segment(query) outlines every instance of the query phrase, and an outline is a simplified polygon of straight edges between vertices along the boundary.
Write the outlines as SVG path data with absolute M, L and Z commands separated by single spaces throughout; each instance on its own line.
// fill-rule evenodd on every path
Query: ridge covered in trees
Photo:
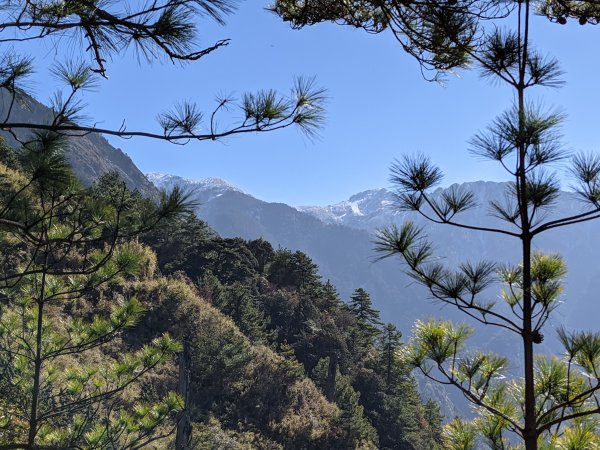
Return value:
M 401 226 L 393 224 L 377 232 L 376 244 L 383 257 L 399 255 L 412 279 L 426 288 L 431 297 L 463 314 L 467 321 L 501 331 L 518 350 L 517 373 L 508 368 L 515 351 L 502 355 L 469 349 L 465 341 L 474 332 L 469 325 L 442 320 L 418 321 L 406 356 L 430 380 L 453 387 L 470 402 L 478 417 L 472 422 L 456 421 L 448 428 L 455 437 L 449 448 L 460 449 L 483 447 L 492 449 L 521 448 L 536 450 L 544 448 L 590 449 L 599 446 L 600 376 L 598 372 L 600 335 L 597 331 L 557 329 L 562 356 L 546 355 L 540 349 L 555 309 L 561 304 L 566 267 L 561 255 L 543 251 L 538 247 L 542 234 L 600 218 L 600 159 L 595 152 L 573 152 L 562 142 L 561 127 L 566 115 L 544 106 L 545 93 L 566 83 L 560 61 L 538 48 L 535 41 L 542 22 L 533 19 L 536 14 L 563 26 L 573 17 L 582 25 L 600 23 L 597 1 L 525 0 L 503 2 L 484 0 L 406 2 L 361 0 L 347 2 L 278 0 L 272 10 L 297 29 L 324 21 L 350 25 L 374 33 L 389 32 L 405 52 L 415 58 L 427 78 L 440 81 L 452 71 L 474 69 L 483 77 L 509 89 L 510 106 L 469 141 L 469 151 L 476 156 L 498 164 L 509 181 L 503 200 L 488 202 L 489 215 L 500 220 L 491 226 L 480 220 L 469 221 L 463 213 L 476 207 L 476 194 L 455 186 L 436 198 L 434 192 L 444 176 L 442 170 L 423 154 L 405 155 L 392 164 L 390 180 L 394 186 L 396 211 L 414 211 L 432 224 L 506 237 L 520 254 L 520 262 L 498 260 L 496 253 L 455 264 L 445 264 L 434 248 L 425 229 L 406 219 Z M 564 215 L 556 213 L 556 205 L 563 179 L 568 179 L 578 206 Z
M 2 270 L 0 419 L 0 448 L 172 448 L 182 433 L 190 448 L 253 448 L 276 449 L 335 448 L 442 449 L 441 417 L 435 402 L 422 403 L 408 367 L 398 357 L 401 333 L 391 324 L 383 326 L 367 292 L 359 288 L 346 305 L 331 284 L 320 279 L 317 268 L 306 254 L 274 248 L 264 240 L 223 239 L 192 214 L 181 191 L 165 192 L 157 203 L 127 189 L 115 173 L 102 176 L 90 189 L 80 186 L 62 156 L 60 136 L 40 135 L 39 145 L 15 151 L 3 144 L 0 149 Z

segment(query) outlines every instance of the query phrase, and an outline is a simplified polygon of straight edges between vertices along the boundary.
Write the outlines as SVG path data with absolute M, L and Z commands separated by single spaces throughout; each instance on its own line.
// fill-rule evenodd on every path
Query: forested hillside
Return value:
M 288 249 L 274 249 L 267 241 L 221 238 L 194 215 L 180 190 L 164 193 L 158 203 L 128 189 L 116 174 L 104 175 L 89 188 L 81 187 L 65 161 L 60 137 L 48 135 L 39 143 L 16 152 L 4 144 L 0 148 L 2 271 L 2 316 L 0 322 L 1 381 L 0 386 L 0 444 L 6 448 L 172 448 L 181 435 L 191 438 L 191 448 L 334 449 L 407 449 L 442 448 L 441 417 L 436 403 L 421 400 L 408 367 L 400 361 L 401 333 L 392 325 L 383 325 L 368 293 L 358 287 L 349 302 L 342 301 L 333 285 L 320 279 L 317 268 L 306 254 Z
M 145 1 L 53 0 L 0 0 L 0 137 L 0 214 L 0 450 L 282 449 L 585 450 L 600 449 L 600 333 L 597 326 L 597 221 L 600 217 L 600 164 L 594 118 L 598 61 L 593 57 L 594 25 L 600 24 L 600 2 L 581 0 L 406 0 L 274 0 L 262 6 L 239 0 L 155 0 Z M 198 204 L 184 188 L 157 191 L 124 153 L 110 146 L 104 137 L 136 140 L 130 151 L 145 168 L 188 175 L 225 176 L 250 189 L 262 183 L 264 196 L 279 201 L 329 203 L 344 190 L 381 185 L 381 167 L 390 163 L 391 197 L 381 190 L 354 196 L 342 204 L 298 210 L 281 203 L 265 203 L 220 183 L 203 209 L 212 219 L 196 215 Z M 451 389 L 471 407 L 457 417 L 417 390 L 414 368 L 430 383 Z M 397 49 L 411 58 L 425 80 L 444 83 L 460 77 L 463 88 L 449 96 L 434 88 L 421 90 L 397 57 Z M 165 153 L 163 144 L 202 144 L 207 151 L 193 157 Z M 469 154 L 496 167 L 480 171 L 454 153 L 465 144 Z M 288 131 L 295 129 L 317 145 L 306 153 Z M 244 9 L 227 30 L 217 28 L 240 6 Z M 297 39 L 283 29 L 314 28 L 321 24 Z M 489 177 L 504 184 L 457 183 Z M 187 67 L 209 55 L 201 72 Z M 31 100 L 37 88 L 48 107 Z M 385 290 L 396 310 L 383 308 Z M 337 40 L 340 24 L 353 31 Z M 454 173 L 448 188 L 442 165 Z M 213 152 L 215 142 L 228 145 L 227 151 Z M 479 90 L 478 76 L 494 86 Z M 423 298 L 433 315 L 424 318 Z M 257 135 L 278 134 L 268 142 Z M 578 113 L 568 121 L 564 109 Z
M 148 174 L 149 180 L 163 188 L 178 186 L 190 191 L 198 203 L 197 214 L 220 234 L 228 237 L 241 236 L 247 239 L 265 238 L 273 244 L 304 251 L 318 264 L 322 274 L 333 282 L 344 297 L 349 297 L 357 283 L 372 294 L 375 304 L 387 320 L 408 331 L 418 317 L 423 319 L 438 313 L 439 304 L 430 300 L 426 290 L 412 282 L 410 277 L 398 269 L 397 261 L 390 260 L 376 261 L 378 256 L 372 242 L 378 229 L 391 224 L 401 225 L 407 219 L 424 228 L 440 253 L 451 264 L 459 264 L 463 261 L 478 261 L 482 254 L 495 256 L 503 262 L 519 262 L 519 256 L 506 236 L 470 232 L 469 230 L 432 225 L 418 213 L 411 211 L 399 211 L 393 207 L 395 199 L 394 193 L 388 189 L 372 190 L 355 194 L 346 201 L 324 207 L 306 207 L 296 208 L 280 203 L 269 203 L 256 198 L 221 180 L 194 181 L 171 175 Z M 568 282 L 565 286 L 565 296 L 571 307 L 561 309 L 561 314 L 552 318 L 554 327 L 564 326 L 590 329 L 594 327 L 600 306 L 595 300 L 595 294 L 600 288 L 600 278 L 589 276 L 588 268 L 594 266 L 595 256 L 600 250 L 600 243 L 593 238 L 597 232 L 597 224 L 590 222 L 576 225 L 576 234 L 560 228 L 540 237 L 535 248 L 551 253 L 556 252 L 563 256 L 568 268 Z M 511 185 L 507 183 L 479 181 L 437 189 L 435 198 L 441 198 L 456 189 L 472 194 L 477 206 L 462 214 L 463 221 L 471 223 L 478 221 L 488 226 L 505 226 L 490 206 L 490 202 L 502 202 Z M 561 190 L 557 195 L 554 211 L 543 211 L 548 219 L 581 213 L 584 206 L 571 192 Z M 544 343 L 544 351 L 557 352 L 562 348 L 551 334 Z M 478 334 L 479 345 L 486 346 L 499 341 L 497 333 L 491 337 Z M 463 320 L 461 313 L 447 308 L 444 313 L 447 319 Z

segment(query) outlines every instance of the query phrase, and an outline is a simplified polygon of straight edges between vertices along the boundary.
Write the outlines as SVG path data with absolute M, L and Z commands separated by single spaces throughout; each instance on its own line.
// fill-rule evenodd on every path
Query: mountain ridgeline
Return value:
M 417 318 L 440 314 L 439 305 L 427 299 L 424 289 L 413 285 L 412 280 L 403 274 L 401 265 L 395 260 L 376 261 L 373 241 L 375 232 L 379 228 L 411 220 L 423 227 L 436 247 L 436 254 L 445 259 L 449 266 L 465 261 L 491 260 L 502 263 L 519 263 L 520 256 L 508 237 L 431 224 L 416 213 L 394 210 L 394 195 L 386 189 L 370 190 L 353 195 L 349 200 L 330 206 L 310 206 L 294 208 L 285 204 L 263 202 L 221 180 L 193 181 L 174 176 L 149 174 L 148 178 L 159 187 L 180 185 L 191 191 L 200 204 L 197 214 L 222 236 L 240 236 L 246 239 L 264 238 L 273 245 L 300 250 L 311 256 L 320 269 L 320 274 L 334 284 L 344 298 L 348 298 L 354 288 L 359 285 L 371 292 L 376 306 L 380 309 L 384 318 L 397 324 L 401 329 L 408 330 Z M 600 304 L 596 299 L 600 286 L 600 266 L 594 262 L 600 250 L 600 241 L 594 238 L 598 233 L 598 225 L 592 221 L 577 225 L 575 234 L 559 229 L 549 232 L 536 242 L 537 248 L 545 252 L 562 254 L 567 264 L 568 272 L 564 297 L 565 304 L 559 307 L 560 314 L 553 318 L 553 324 L 589 328 L 596 327 L 595 318 L 600 312 Z M 474 193 L 477 199 L 478 207 L 461 214 L 460 221 L 467 224 L 498 225 L 501 221 L 492 215 L 489 201 L 504 199 L 508 183 L 481 181 L 454 186 Z M 579 211 L 580 204 L 573 194 L 561 191 L 554 212 L 556 216 L 571 215 Z M 499 295 L 501 286 L 494 286 L 495 290 L 490 290 L 491 299 Z M 452 311 L 443 309 L 441 315 L 456 314 Z M 441 195 L 444 189 L 439 189 L 436 195 Z
M 376 229 L 410 220 L 423 227 L 450 268 L 464 261 L 519 262 L 519 256 L 509 238 L 431 224 L 415 214 L 394 210 L 394 195 L 386 189 L 365 191 L 335 205 L 297 207 L 261 201 L 220 179 L 190 180 L 163 174 L 142 175 L 128 157 L 101 137 L 93 134 L 66 139 L 66 158 L 82 184 L 80 198 L 121 200 L 127 214 L 138 220 L 156 209 L 157 189 L 169 191 L 180 186 L 197 205 L 195 213 L 182 214 L 149 227 L 134 243 L 118 242 L 138 255 L 143 267 L 101 288 L 86 288 L 83 302 L 59 304 L 51 312 L 63 323 L 90 317 L 105 307 L 107 314 L 125 299 L 142 299 L 135 326 L 113 334 L 120 337 L 107 348 L 76 360 L 66 359 L 63 364 L 114 364 L 116 354 L 141 351 L 165 333 L 190 346 L 188 408 L 194 449 L 230 448 L 287 449 L 437 449 L 443 447 L 442 418 L 470 414 L 460 399 L 418 377 L 418 383 L 399 356 L 402 332 L 407 336 L 416 320 L 433 316 L 464 320 L 460 313 L 434 302 L 403 271 L 403 266 L 393 259 L 378 260 L 373 241 Z M 600 288 L 593 257 L 598 254 L 597 227 L 591 222 L 578 225 L 575 236 L 556 229 L 537 242 L 539 250 L 563 254 L 569 270 L 564 301 L 550 325 L 592 329 L 600 309 L 594 297 Z M 166 358 L 164 368 L 135 382 L 126 395 L 136 395 L 146 402 L 157 401 L 180 387 L 182 364 Z M 479 206 L 460 215 L 464 224 L 499 225 L 488 207 L 490 201 L 506 199 L 507 183 L 476 182 L 448 188 L 473 191 Z M 0 175 L 3 179 L 4 199 L 17 198 L 27 173 L 20 165 L 19 141 L 6 134 L 6 141 L 16 149 L 0 145 Z M 474 346 L 506 353 L 513 345 L 501 331 L 480 328 Z M 5 275 L 18 271 L 19 261 L 26 253 L 7 232 L 1 236 L 8 251 L 3 254 Z M 40 121 L 50 113 L 43 105 L 29 99 L 12 109 L 13 120 L 33 113 Z M 571 193 L 560 193 L 554 214 L 561 216 L 577 213 L 579 205 Z M 557 353 L 556 339 L 549 334 L 542 345 L 547 353 Z M 0 406 L 16 395 L 0 382 Z M 499 284 L 486 289 L 491 301 L 501 295 Z M 71 261 L 88 261 L 79 253 Z M 16 138 L 29 139 L 25 132 Z M 163 441 L 170 445 L 172 434 Z M 20 395 L 27 399 L 27 387 Z M 123 197 L 123 181 L 128 188 Z
M 376 229 L 410 220 L 423 227 L 435 245 L 436 253 L 451 268 L 465 261 L 475 262 L 485 260 L 501 263 L 520 263 L 518 247 L 506 236 L 432 224 L 417 214 L 395 210 L 393 193 L 385 189 L 370 190 L 353 195 L 349 200 L 330 206 L 293 207 L 280 203 L 263 202 L 220 179 L 196 181 L 168 175 L 148 174 L 148 178 L 159 187 L 166 188 L 181 186 L 190 192 L 198 203 L 197 214 L 223 237 L 241 236 L 245 239 L 265 239 L 275 246 L 300 250 L 311 257 L 318 266 L 320 275 L 337 287 L 342 298 L 349 299 L 355 287 L 362 287 L 370 293 L 384 320 L 393 323 L 408 336 L 416 320 L 437 317 L 464 323 L 468 318 L 459 312 L 430 299 L 427 291 L 405 274 L 399 261 L 394 258 L 379 260 L 373 244 Z M 578 232 L 573 236 L 566 230 L 557 229 L 545 234 L 536 243 L 537 249 L 549 253 L 559 253 L 564 257 L 568 268 L 563 304 L 559 306 L 558 313 L 551 317 L 549 331 L 540 347 L 546 354 L 557 354 L 562 348 L 554 331 L 563 325 L 568 329 L 597 329 L 596 318 L 600 311 L 600 304 L 596 300 L 600 287 L 600 277 L 594 276 L 600 269 L 593 261 L 600 250 L 600 244 L 596 238 L 597 224 L 590 222 L 577 225 Z M 490 200 L 504 200 L 509 184 L 482 181 L 450 187 L 468 190 L 475 194 L 479 206 L 460 215 L 460 220 L 465 223 L 498 226 L 500 221 L 491 214 Z M 498 329 L 471 323 L 477 332 L 471 343 L 475 348 L 513 355 L 516 362 L 508 368 L 515 377 L 520 375 L 519 355 L 514 353 L 514 337 Z M 471 411 L 462 396 L 429 381 L 417 373 L 421 393 L 426 398 L 433 398 L 439 403 L 446 418 L 471 415 Z M 580 205 L 572 193 L 562 192 L 557 200 L 555 214 L 559 216 L 576 214 Z M 487 289 L 490 300 L 499 299 L 502 285 L 496 284 Z M 442 195 L 445 189 L 439 189 L 435 195 Z
M 121 150 L 110 145 L 106 139 L 97 133 L 77 133 L 68 139 L 66 152 L 67 158 L 73 170 L 81 182 L 88 186 L 101 175 L 111 172 L 116 172 L 126 183 L 129 188 L 138 190 L 145 196 L 152 197 L 156 195 L 157 191 L 127 155 Z M 27 123 L 50 123 L 53 116 L 49 108 L 31 97 L 23 95 L 10 107 L 12 96 L 0 88 L 0 110 L 3 114 L 7 121 Z M 17 140 L 25 141 L 31 138 L 32 134 L 28 129 L 14 129 L 15 136 L 5 131 L 0 131 L 0 135 L 13 147 L 19 147 Z M 5 117 L 8 111 L 11 113 Z

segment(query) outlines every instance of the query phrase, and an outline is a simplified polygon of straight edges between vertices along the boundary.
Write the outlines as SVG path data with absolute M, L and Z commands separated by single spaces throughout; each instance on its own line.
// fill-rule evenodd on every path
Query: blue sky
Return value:
M 110 139 L 111 143 L 123 149 L 144 172 L 159 171 L 191 178 L 220 177 L 261 199 L 297 205 L 320 205 L 338 202 L 361 190 L 388 186 L 388 168 L 393 159 L 407 153 L 421 152 L 429 155 L 446 173 L 444 185 L 463 181 L 504 179 L 504 174 L 492 163 L 479 161 L 468 154 L 466 141 L 512 103 L 511 91 L 479 78 L 475 72 L 462 72 L 450 76 L 445 86 L 424 81 L 416 62 L 403 52 L 390 34 L 370 35 L 358 30 L 325 24 L 296 31 L 262 8 L 267 2 L 253 0 L 243 2 L 237 12 L 228 18 L 226 26 L 219 26 L 207 20 L 201 25 L 201 42 L 207 46 L 222 38 L 231 38 L 230 45 L 190 65 L 138 64 L 134 54 L 124 54 L 110 62 L 109 80 L 101 80 L 98 90 L 86 95 L 87 115 L 104 127 L 118 127 L 124 119 L 129 129 L 157 129 L 155 115 L 182 100 L 193 100 L 210 110 L 215 94 L 271 88 L 287 93 L 295 76 L 316 76 L 318 84 L 328 89 L 327 120 L 318 140 L 311 141 L 295 129 L 233 138 L 220 142 L 192 142 L 183 147 L 146 139 Z M 559 90 L 537 90 L 546 107 L 558 107 L 569 115 L 564 127 L 566 147 L 575 150 L 598 150 L 600 91 L 597 86 L 600 64 L 598 28 L 571 23 L 562 26 L 535 19 L 533 39 L 539 49 L 560 59 L 567 85 Z M 38 64 L 50 64 L 56 56 L 51 44 L 39 44 L 34 50 Z M 42 69 L 35 90 L 38 98 L 46 102 L 50 96 Z

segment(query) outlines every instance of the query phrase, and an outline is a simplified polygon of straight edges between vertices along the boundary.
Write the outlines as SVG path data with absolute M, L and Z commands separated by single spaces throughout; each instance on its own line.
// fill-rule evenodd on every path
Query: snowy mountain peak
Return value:
M 243 193 L 239 188 L 220 178 L 190 179 L 170 174 L 154 173 L 146 173 L 147 179 L 160 189 L 170 190 L 177 186 L 181 188 L 186 192 L 190 193 L 193 201 L 199 204 L 203 204 L 223 195 L 227 193 Z
M 175 186 L 184 186 L 191 189 L 214 190 L 226 190 L 239 192 L 243 192 L 235 186 L 223 179 L 214 177 L 211 177 L 199 180 L 186 178 L 175 175 L 152 172 L 145 174 L 148 180 L 158 187 L 161 188 L 171 188 Z
M 378 189 L 374 189 L 360 192 L 351 196 L 348 200 L 348 202 L 369 202 L 374 200 L 376 201 L 388 195 L 389 195 L 389 190 L 382 188 Z
M 333 223 L 347 225 L 359 228 L 363 228 L 360 224 L 370 223 L 375 219 L 385 213 L 392 202 L 392 194 L 386 189 L 375 189 L 365 191 L 352 195 L 348 200 L 332 205 L 322 207 L 314 206 L 304 206 L 296 208 L 300 211 L 308 213 L 327 223 Z
M 402 220 L 408 213 L 392 208 L 395 201 L 393 192 L 387 189 L 382 188 L 364 191 L 353 195 L 347 200 L 331 205 L 319 207 L 315 206 L 306 206 L 296 208 L 300 211 L 308 213 L 316 217 L 325 223 L 338 224 L 360 229 L 373 230 Z M 451 185 L 444 188 L 440 187 L 433 192 L 434 197 L 440 195 L 448 189 L 456 189 L 473 192 L 480 204 L 487 204 L 489 200 L 501 198 L 507 187 L 507 183 L 483 181 L 477 181 Z

